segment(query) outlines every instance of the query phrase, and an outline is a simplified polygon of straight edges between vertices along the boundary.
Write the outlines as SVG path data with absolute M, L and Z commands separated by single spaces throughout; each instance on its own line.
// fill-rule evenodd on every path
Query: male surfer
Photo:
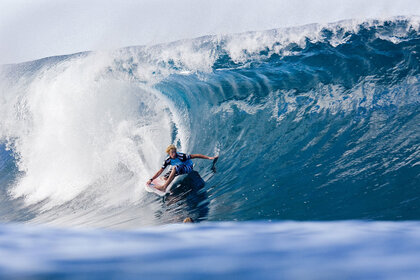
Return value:
M 190 155 L 183 153 L 177 152 L 176 145 L 169 145 L 166 150 L 166 152 L 168 155 L 159 171 L 151 178 L 149 180 L 146 184 L 150 185 L 152 181 L 160 175 L 168 165 L 171 165 L 171 170 L 164 175 L 165 183 L 161 186 L 155 186 L 157 190 L 165 191 L 167 187 L 173 180 L 177 175 L 185 174 L 189 173 L 193 171 L 193 164 L 191 159 L 196 158 L 208 159 L 213 160 L 218 158 L 218 156 L 212 157 L 207 156 L 200 154 L 190 154 Z

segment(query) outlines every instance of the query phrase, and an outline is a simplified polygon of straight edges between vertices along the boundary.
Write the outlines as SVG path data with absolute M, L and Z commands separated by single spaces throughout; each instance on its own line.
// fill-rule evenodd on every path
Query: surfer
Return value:
M 188 154 L 177 152 L 177 149 L 175 145 L 169 145 L 166 150 L 166 152 L 168 155 L 164 161 L 162 166 L 152 178 L 151 177 L 147 183 L 149 186 L 154 179 L 158 177 L 164 170 L 168 165 L 171 165 L 171 169 L 164 175 L 165 183 L 161 186 L 155 186 L 157 190 L 165 191 L 167 187 L 173 180 L 176 176 L 189 173 L 193 171 L 193 164 L 191 159 L 197 158 L 208 159 L 213 160 L 218 158 L 218 156 L 212 157 L 207 156 L 200 154 Z

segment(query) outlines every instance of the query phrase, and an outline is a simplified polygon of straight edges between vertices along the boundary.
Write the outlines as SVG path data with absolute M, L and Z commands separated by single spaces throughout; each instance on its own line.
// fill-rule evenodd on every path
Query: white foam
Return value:
M 13 143 L 13 148 L 18 157 L 18 167 L 22 174 L 10 192 L 14 197 L 24 197 L 28 204 L 36 203 L 48 198 L 44 210 L 71 200 L 88 188 L 98 188 L 107 199 L 105 205 L 134 201 L 142 194 L 142 183 L 159 168 L 164 149 L 171 140 L 171 126 L 173 122 L 178 128 L 178 139 L 183 147 L 187 147 L 187 134 L 178 112 L 168 99 L 159 92 L 140 83 L 112 78 L 106 71 L 113 61 L 113 57 L 102 53 L 96 53 L 83 58 L 75 58 L 44 69 L 33 78 L 20 81 L 16 86 L 7 89 L 1 97 L 0 110 L 1 124 L 0 137 Z M 125 176 L 125 183 L 121 185 L 111 184 L 121 177 Z
M 190 40 L 182 40 L 167 44 L 143 47 L 133 47 L 116 50 L 112 55 L 118 58 L 121 68 L 133 71 L 136 78 L 147 83 L 158 81 L 172 74 L 191 74 L 203 72 L 207 73 L 213 71 L 213 66 L 220 56 L 226 54 L 236 63 L 246 63 L 253 60 L 258 60 L 276 54 L 283 56 L 293 55 L 295 53 L 289 49 L 290 45 L 296 45 L 304 49 L 308 41 L 313 43 L 320 42 L 326 42 L 336 47 L 347 42 L 351 34 L 359 33 L 361 27 L 374 28 L 384 25 L 386 21 L 406 21 L 405 28 L 395 28 L 391 31 L 382 32 L 378 30 L 376 36 L 394 43 L 398 43 L 412 30 L 420 33 L 420 17 L 413 16 L 409 17 L 396 17 L 376 19 L 360 19 L 346 20 L 334 23 L 316 24 L 254 32 L 248 32 L 237 34 L 227 35 L 207 36 Z M 326 38 L 325 31 L 331 32 L 331 37 Z M 133 64 L 139 66 L 133 68 Z

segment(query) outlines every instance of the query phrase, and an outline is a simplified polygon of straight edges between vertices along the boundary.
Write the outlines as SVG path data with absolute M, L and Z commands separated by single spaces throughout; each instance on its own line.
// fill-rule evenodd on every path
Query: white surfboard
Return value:
M 175 177 L 173 181 L 167 187 L 165 191 L 162 191 L 158 189 L 156 189 L 156 185 L 162 186 L 165 182 L 165 180 L 161 177 L 156 178 L 152 181 L 150 185 L 146 184 L 145 186 L 145 190 L 148 192 L 154 193 L 160 196 L 164 196 L 167 194 L 169 194 L 173 186 L 178 184 L 179 180 L 180 181 L 187 176 L 187 174 L 183 174 Z
M 169 186 L 168 185 L 165 191 L 162 191 L 156 188 L 155 186 L 161 186 L 166 182 L 164 178 L 162 177 L 155 178 L 151 183 L 152 184 L 146 184 L 145 189 L 148 192 L 154 193 L 160 196 L 164 196 L 169 193 L 170 193 L 171 188 L 184 178 L 189 174 L 183 174 L 176 176 Z M 214 167 L 214 163 L 218 160 L 216 159 L 213 164 Z M 195 164 L 193 164 L 193 167 L 195 167 Z
M 168 192 L 160 190 L 155 187 L 158 186 L 162 186 L 165 182 L 166 181 L 162 178 L 164 177 L 157 177 L 159 178 L 155 178 L 151 183 L 152 184 L 146 184 L 145 189 L 148 193 L 149 192 L 155 193 L 160 196 L 163 196 Z M 168 187 L 167 188 L 168 190 Z

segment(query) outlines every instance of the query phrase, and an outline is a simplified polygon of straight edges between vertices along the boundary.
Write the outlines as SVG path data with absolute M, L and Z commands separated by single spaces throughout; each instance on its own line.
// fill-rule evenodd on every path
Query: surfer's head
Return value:
M 176 155 L 176 146 L 172 144 L 170 145 L 166 148 L 166 152 L 170 157 L 174 158 Z

